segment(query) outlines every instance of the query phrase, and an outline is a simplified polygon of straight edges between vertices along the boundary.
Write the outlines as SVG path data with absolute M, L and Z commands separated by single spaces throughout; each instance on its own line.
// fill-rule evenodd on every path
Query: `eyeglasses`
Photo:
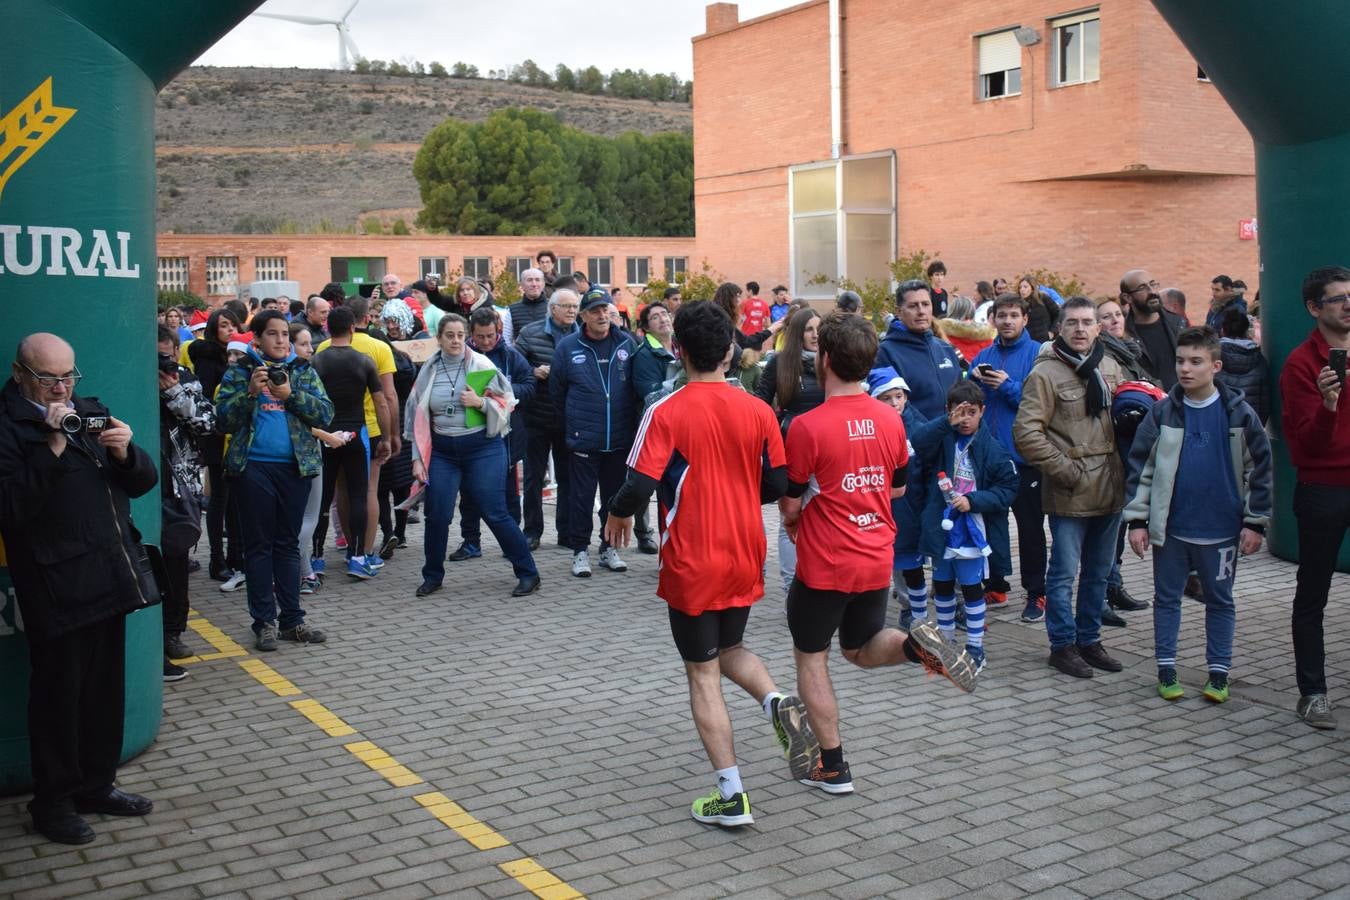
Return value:
M 54 388 L 58 383 L 73 389 L 83 377 L 77 367 L 72 373 L 61 376 L 40 375 L 25 364 L 19 363 L 38 383 L 43 388 Z
M 1348 301 L 1350 301 L 1350 294 L 1342 294 L 1334 296 L 1321 298 L 1317 303 L 1319 308 L 1329 305 L 1336 306 L 1344 305 Z
M 1127 289 L 1127 293 L 1135 293 L 1146 289 L 1156 291 L 1160 288 L 1160 283 L 1154 279 L 1145 284 L 1141 284 Z
M 579 310 L 580 306 L 579 304 L 567 304 L 561 303 L 557 304 L 557 308 L 564 310 Z

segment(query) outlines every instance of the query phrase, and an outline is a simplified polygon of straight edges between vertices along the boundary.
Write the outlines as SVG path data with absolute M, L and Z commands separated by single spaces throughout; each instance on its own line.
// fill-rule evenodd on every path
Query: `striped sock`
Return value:
M 962 589 L 966 619 L 967 645 L 973 647 L 982 648 L 985 626 L 986 603 L 983 597 L 982 585 L 977 584 L 973 586 L 963 585 Z
M 954 594 L 937 593 L 934 599 L 938 629 L 950 640 L 954 640 L 955 632 L 955 616 L 956 604 Z
M 926 585 L 921 585 L 917 588 L 913 587 L 907 588 L 907 596 L 910 610 L 916 621 L 926 620 L 928 613 L 927 605 L 928 593 Z

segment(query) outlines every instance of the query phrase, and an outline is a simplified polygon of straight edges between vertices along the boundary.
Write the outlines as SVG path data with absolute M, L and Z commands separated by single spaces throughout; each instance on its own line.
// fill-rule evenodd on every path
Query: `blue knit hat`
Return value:
M 867 382 L 870 396 L 875 398 L 886 392 L 896 388 L 902 388 L 908 395 L 910 391 L 908 384 L 898 373 L 895 368 L 888 366 L 872 369 L 867 376 Z

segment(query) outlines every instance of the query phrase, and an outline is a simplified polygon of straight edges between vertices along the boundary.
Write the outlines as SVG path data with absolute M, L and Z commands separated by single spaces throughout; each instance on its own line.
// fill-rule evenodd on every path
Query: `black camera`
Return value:
M 160 372 L 169 375 L 174 375 L 178 374 L 179 367 L 177 361 L 173 356 L 161 353 L 158 357 L 158 368 Z
M 270 382 L 275 385 L 285 384 L 288 380 L 288 374 L 285 368 L 281 366 L 267 366 L 267 376 Z
M 72 435 L 76 434 L 83 430 L 93 434 L 101 432 L 107 428 L 108 416 L 82 416 L 77 412 L 72 410 L 65 413 L 60 420 L 61 429 L 67 434 Z

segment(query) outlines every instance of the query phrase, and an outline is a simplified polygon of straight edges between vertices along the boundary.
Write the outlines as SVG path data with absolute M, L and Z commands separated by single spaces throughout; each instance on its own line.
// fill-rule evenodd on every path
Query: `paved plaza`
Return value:
M 1350 580 L 1338 575 L 1327 620 L 1331 697 L 1345 699 L 1339 732 L 1315 732 L 1295 718 L 1289 619 L 1295 568 L 1263 552 L 1240 566 L 1233 699 L 1221 707 L 1204 701 L 1202 607 L 1185 601 L 1180 656 L 1187 698 L 1171 705 L 1156 696 L 1150 612 L 1127 614 L 1128 629 L 1107 629 L 1106 643 L 1128 666 L 1123 673 L 1080 682 L 1049 670 L 1044 626 L 1020 623 L 1021 595 L 990 611 L 989 667 L 970 696 L 912 666 L 862 672 L 834 657 L 832 667 L 857 794 L 834 798 L 791 781 L 770 727 L 754 701 L 726 685 L 755 825 L 731 832 L 693 822 L 688 804 L 714 782 L 689 716 L 685 680 L 656 587 L 656 557 L 625 553 L 631 571 L 576 580 L 550 532 L 537 556 L 545 585 L 539 595 L 513 601 L 511 570 L 489 537 L 482 560 L 451 564 L 445 590 L 418 601 L 421 526 L 413 526 L 409 545 L 369 584 L 337 575 L 305 604 L 311 622 L 329 631 L 328 644 L 253 651 L 243 592 L 222 595 L 203 573 L 194 576 L 191 677 L 165 687 L 164 719 L 156 744 L 121 768 L 120 786 L 153 797 L 156 810 L 148 819 L 93 820 L 99 839 L 76 849 L 30 835 L 24 797 L 0 798 L 0 896 L 199 897 L 602 897 L 947 896 L 1298 897 L 1350 893 Z M 771 541 L 769 596 L 753 609 L 747 639 L 785 691 L 794 690 L 791 651 Z M 1129 589 L 1151 597 L 1149 564 L 1131 558 L 1124 568 Z M 765 526 L 776 533 L 777 512 L 769 506 Z

